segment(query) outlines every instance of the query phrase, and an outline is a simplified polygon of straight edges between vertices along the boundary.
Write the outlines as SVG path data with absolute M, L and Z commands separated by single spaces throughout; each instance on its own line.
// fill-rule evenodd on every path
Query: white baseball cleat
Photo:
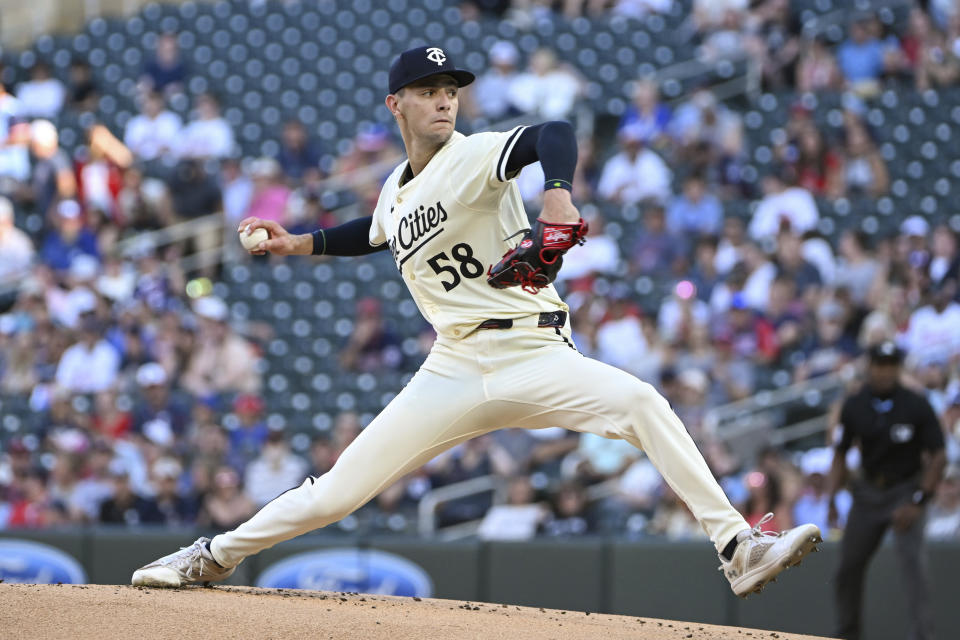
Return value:
M 163 557 L 135 571 L 131 581 L 132 585 L 171 588 L 177 588 L 196 583 L 205 583 L 224 580 L 234 573 L 236 567 L 224 568 L 217 564 L 207 547 L 208 538 L 202 537 L 187 547 L 183 547 L 179 551 Z
M 777 533 L 763 532 L 760 527 L 774 517 L 772 513 L 767 513 L 753 529 L 741 532 L 737 537 L 738 542 L 732 558 L 729 562 L 721 555 L 721 564 L 719 568 L 727 578 L 736 596 L 745 597 L 752 593 L 760 593 L 767 583 L 775 580 L 777 575 L 787 568 L 798 565 L 808 553 L 817 551 L 816 545 L 822 541 L 821 533 L 818 527 L 812 524 L 805 524 Z

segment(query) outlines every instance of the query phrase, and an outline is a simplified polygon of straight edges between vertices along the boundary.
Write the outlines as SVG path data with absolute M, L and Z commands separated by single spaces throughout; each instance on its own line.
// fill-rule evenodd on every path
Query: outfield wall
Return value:
M 826 543 L 821 553 L 810 556 L 799 570 L 793 568 L 763 594 L 744 601 L 734 597 L 717 569 L 718 563 L 710 544 L 696 543 L 628 542 L 600 539 L 565 542 L 493 543 L 468 542 L 440 543 L 392 538 L 347 538 L 313 534 L 285 543 L 244 561 L 229 583 L 254 585 L 265 569 L 294 554 L 331 549 L 365 550 L 376 550 L 399 556 L 420 567 L 431 578 L 433 597 L 634 615 L 717 624 L 736 625 L 825 636 L 833 631 L 832 574 L 838 559 L 838 545 Z M 191 542 L 196 535 L 146 529 L 136 531 L 93 528 L 75 532 L 0 532 L 0 541 L 12 538 L 35 541 L 60 549 L 78 560 L 87 573 L 88 582 L 109 584 L 126 583 L 135 568 Z M 905 608 L 891 544 L 879 551 L 868 576 L 866 638 L 873 640 L 901 640 L 906 637 Z M 936 544 L 929 547 L 938 638 L 960 638 L 960 608 L 955 604 L 960 593 L 960 544 Z M 366 570 L 344 567 L 318 584 L 348 584 Z M 396 582 L 388 576 L 382 584 Z M 362 590 L 348 586 L 339 590 Z

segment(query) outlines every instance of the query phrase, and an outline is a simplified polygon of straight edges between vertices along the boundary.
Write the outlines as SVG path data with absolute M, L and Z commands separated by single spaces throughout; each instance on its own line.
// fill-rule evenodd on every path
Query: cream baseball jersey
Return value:
M 486 283 L 487 269 L 520 241 L 521 231 L 530 228 L 517 185 L 506 173 L 506 164 L 514 144 L 525 127 L 519 127 L 507 132 L 488 132 L 465 136 L 456 131 L 418 175 L 404 181 L 408 162 L 401 163 L 386 180 L 374 212 L 369 237 L 372 246 L 388 243 L 398 268 L 419 309 L 439 334 L 459 338 L 468 334 L 484 321 L 491 318 L 515 319 L 540 313 L 568 309 L 552 285 L 535 294 L 524 292 L 521 288 L 495 289 Z

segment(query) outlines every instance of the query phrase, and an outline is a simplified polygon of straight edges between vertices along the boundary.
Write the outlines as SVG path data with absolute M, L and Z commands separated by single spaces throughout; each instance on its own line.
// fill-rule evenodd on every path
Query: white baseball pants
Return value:
M 225 567 L 235 566 L 244 558 L 276 544 L 337 521 L 356 510 L 394 482 L 456 444 L 499 428 L 541 428 L 557 426 L 624 440 L 643 450 L 704 528 L 719 551 L 740 531 L 750 527 L 730 504 L 685 428 L 666 401 L 652 386 L 615 367 L 584 357 L 570 346 L 568 329 L 536 328 L 537 315 L 518 320 L 511 329 L 478 330 L 460 340 L 439 337 L 427 359 L 411 381 L 360 434 L 328 472 L 280 495 L 237 529 L 214 537 L 211 548 L 215 559 Z

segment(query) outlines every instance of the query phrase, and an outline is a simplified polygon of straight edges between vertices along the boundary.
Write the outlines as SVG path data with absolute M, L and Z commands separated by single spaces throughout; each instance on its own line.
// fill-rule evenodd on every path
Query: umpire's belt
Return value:
M 915 476 L 892 475 L 875 472 L 875 473 L 864 472 L 862 477 L 865 482 L 875 488 L 880 489 L 886 489 L 910 483 L 918 484 L 918 478 Z
M 553 328 L 561 328 L 565 325 L 567 317 L 567 312 L 563 311 L 554 311 L 550 312 L 544 312 L 539 314 L 537 327 L 540 328 L 548 327 Z M 478 329 L 511 329 L 514 325 L 514 319 L 489 319 L 479 324 Z

